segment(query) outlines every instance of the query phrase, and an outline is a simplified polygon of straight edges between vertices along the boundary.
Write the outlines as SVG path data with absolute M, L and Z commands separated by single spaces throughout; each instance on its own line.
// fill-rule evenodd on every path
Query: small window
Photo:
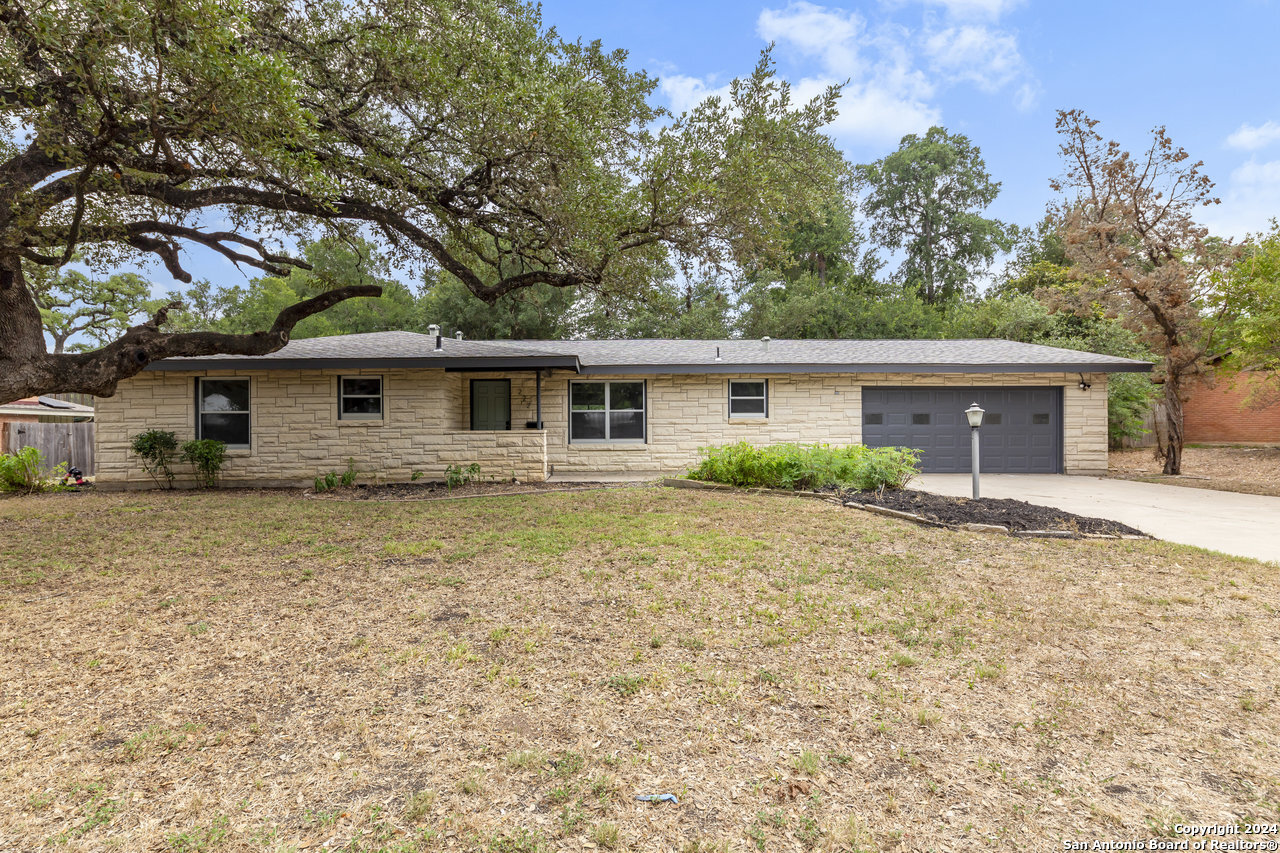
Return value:
M 984 417 L 984 425 L 1002 425 L 1002 413 L 987 413 Z
M 570 442 L 643 442 L 645 438 L 645 382 L 608 382 L 585 381 L 570 383 Z
M 250 444 L 250 380 L 246 378 L 228 379 L 216 379 L 198 378 L 197 383 L 197 438 L 221 441 L 230 448 L 248 448 Z
M 339 420 L 381 420 L 383 416 L 382 378 L 378 376 L 339 377 Z
M 1034 425 L 1046 425 L 1050 423 L 1050 414 L 1046 413 L 1032 413 L 1031 423 Z
M 767 380 L 759 381 L 729 381 L 729 418 L 766 418 L 768 413 L 767 388 Z
M 912 425 L 928 425 L 931 421 L 931 417 L 929 413 L 912 413 Z
M 864 414 L 863 425 L 883 425 L 884 421 L 883 413 L 870 413 Z

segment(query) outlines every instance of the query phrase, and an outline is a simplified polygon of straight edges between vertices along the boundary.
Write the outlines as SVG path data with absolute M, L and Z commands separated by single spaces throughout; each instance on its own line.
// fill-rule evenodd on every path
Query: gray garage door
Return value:
M 1062 396 L 1060 387 L 999 388 L 995 387 L 952 388 L 948 387 L 863 387 L 862 392 L 863 443 L 869 446 L 904 446 L 922 450 L 922 469 L 930 473 L 965 473 L 970 471 L 970 431 L 963 411 L 976 401 L 986 412 L 981 433 L 981 470 L 993 473 L 1060 473 L 1062 449 Z

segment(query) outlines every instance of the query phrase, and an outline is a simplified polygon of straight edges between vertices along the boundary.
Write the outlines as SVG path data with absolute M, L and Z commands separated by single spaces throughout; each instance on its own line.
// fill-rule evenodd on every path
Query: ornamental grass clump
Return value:
M 735 486 L 803 490 L 834 488 L 866 490 L 903 489 L 918 472 L 919 454 L 914 449 L 895 447 L 871 448 L 860 445 L 847 446 L 782 444 L 755 447 L 744 442 L 701 449 L 702 462 L 687 475 L 692 479 L 729 484 Z

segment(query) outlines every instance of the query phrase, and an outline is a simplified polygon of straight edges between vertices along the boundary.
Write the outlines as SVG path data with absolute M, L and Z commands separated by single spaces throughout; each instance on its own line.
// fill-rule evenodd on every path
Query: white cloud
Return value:
M 989 94 L 1008 91 L 1020 109 L 1028 109 L 1037 101 L 1041 88 L 1023 57 L 1015 34 L 971 20 L 997 18 L 1021 0 L 924 0 L 925 4 L 945 8 L 949 24 L 939 29 L 930 23 L 919 33 L 886 20 L 870 21 L 860 12 L 818 5 L 808 0 L 792 0 L 783 8 L 766 8 L 758 15 L 756 31 L 763 40 L 778 44 L 779 50 L 810 61 L 812 71 L 794 86 L 797 101 L 804 102 L 832 84 L 845 84 L 831 133 L 850 142 L 895 143 L 904 135 L 941 123 L 942 115 L 933 98 L 941 87 L 968 83 Z M 662 79 L 661 88 L 676 112 L 686 111 L 707 96 L 727 93 L 728 86 L 716 86 L 716 77 L 700 78 L 674 73 Z
M 1213 235 L 1243 239 L 1247 234 L 1267 230 L 1270 219 L 1280 215 L 1280 160 L 1259 162 L 1253 158 L 1232 170 L 1222 196 L 1222 203 L 1206 209 L 1203 215 L 1204 222 Z
M 947 79 L 971 82 L 984 92 L 992 94 L 1021 81 L 1015 93 L 1015 101 L 1020 109 L 1027 109 L 1034 105 L 1039 88 L 1020 52 L 1016 36 L 1006 32 L 975 25 L 951 26 L 927 33 L 922 40 L 923 51 L 929 62 L 931 69 Z
M 836 77 L 856 76 L 862 72 L 863 66 L 859 56 L 859 39 L 865 37 L 866 21 L 855 12 L 817 6 L 804 0 L 797 0 L 781 10 L 765 8 L 757 19 L 757 32 L 765 41 L 784 42 L 805 55 L 819 57 L 825 70 Z
M 660 90 L 667 97 L 673 111 L 678 114 L 687 111 L 711 96 L 727 97 L 729 93 L 729 85 L 714 87 L 714 78 L 706 80 L 687 75 L 671 74 L 660 79 Z
M 794 86 L 796 98 L 802 102 L 821 93 L 825 87 L 847 81 L 839 103 L 839 114 L 830 130 L 838 137 L 881 144 L 897 142 L 904 134 L 923 131 L 941 120 L 940 110 L 928 103 L 934 92 L 934 86 L 922 72 L 915 68 L 908 45 L 909 35 L 904 29 L 885 25 L 872 30 L 860 15 L 796 0 L 783 9 L 765 9 L 758 18 L 757 30 L 761 37 L 816 60 L 822 73 L 802 80 Z
M 1233 148 L 1248 150 L 1256 150 L 1280 142 L 1280 123 L 1273 121 L 1268 121 L 1260 126 L 1255 126 L 1245 123 L 1227 138 L 1226 145 Z
M 943 8 L 950 17 L 961 19 L 969 19 L 982 18 L 992 20 L 996 20 L 1012 9 L 1020 5 L 1023 0 L 925 0 L 926 5 Z

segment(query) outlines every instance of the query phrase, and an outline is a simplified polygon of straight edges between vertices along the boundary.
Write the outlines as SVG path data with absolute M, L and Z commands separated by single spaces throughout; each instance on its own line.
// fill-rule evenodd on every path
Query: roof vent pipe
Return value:
M 435 341 L 435 351 L 439 352 L 443 350 L 442 339 L 443 341 L 442 335 L 437 334 Z
M 428 336 L 438 337 L 441 332 L 441 327 L 437 324 L 430 324 L 428 327 Z
M 767 353 L 771 339 L 768 335 L 761 338 L 764 349 Z
M 464 338 L 463 332 L 461 330 L 456 331 L 455 336 L 456 340 L 462 341 Z
M 716 348 L 715 362 L 722 362 L 721 354 L 719 345 Z

